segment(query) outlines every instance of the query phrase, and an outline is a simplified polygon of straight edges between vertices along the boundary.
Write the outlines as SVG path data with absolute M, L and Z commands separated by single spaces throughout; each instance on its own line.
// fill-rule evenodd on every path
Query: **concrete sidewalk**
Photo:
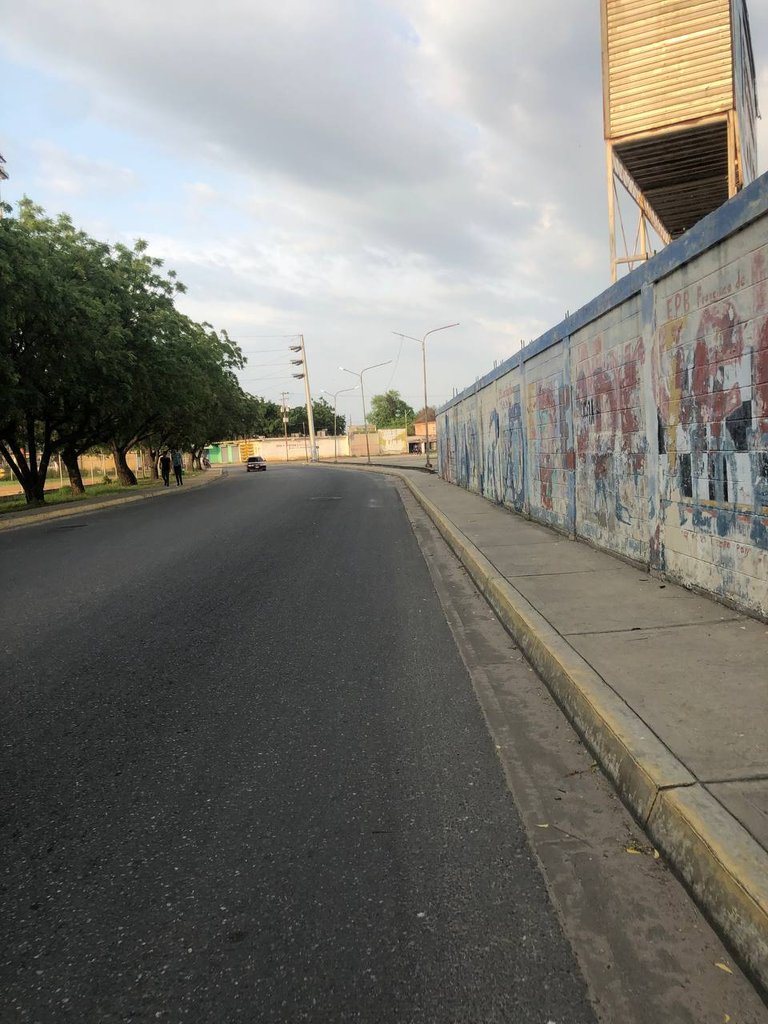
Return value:
M 650 575 L 620 560 L 525 519 L 432 475 L 402 468 L 376 466 L 373 471 L 396 474 L 406 482 L 563 708 L 642 825 L 766 994 L 768 986 L 768 626 Z

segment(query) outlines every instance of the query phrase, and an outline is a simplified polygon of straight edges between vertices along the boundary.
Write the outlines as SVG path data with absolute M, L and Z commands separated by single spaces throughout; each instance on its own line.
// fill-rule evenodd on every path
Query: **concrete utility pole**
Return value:
M 288 441 L 288 407 L 287 400 L 289 393 L 287 392 L 282 392 L 282 416 L 284 427 L 285 449 L 285 459 L 287 464 L 289 460 Z
M 315 431 L 309 378 L 303 333 L 300 336 L 300 344 L 297 346 L 290 346 L 291 351 L 296 352 L 300 352 L 302 358 L 295 360 L 291 360 L 292 364 L 298 366 L 302 366 L 304 372 L 292 374 L 295 378 L 304 380 L 309 435 L 310 439 L 311 457 L 311 461 L 315 462 L 318 461 L 318 454 L 315 436 Z
M 452 323 L 428 331 L 420 338 L 393 331 L 392 333 L 402 338 L 406 338 L 416 341 L 421 344 L 422 352 L 423 374 L 424 402 L 425 438 L 425 466 L 428 470 L 432 469 L 429 453 L 429 431 L 427 386 L 426 363 L 426 340 L 428 336 L 439 331 L 459 326 L 459 323 Z

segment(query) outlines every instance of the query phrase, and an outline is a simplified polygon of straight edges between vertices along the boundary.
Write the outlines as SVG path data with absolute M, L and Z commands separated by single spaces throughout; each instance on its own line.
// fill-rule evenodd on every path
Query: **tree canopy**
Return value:
M 400 427 L 411 426 L 415 418 L 415 413 L 411 406 L 403 400 L 397 390 L 389 390 L 382 394 L 373 396 L 371 400 L 371 407 L 368 417 L 369 421 L 374 424 L 377 429 L 382 429 Z
M 184 290 L 173 271 L 165 271 L 161 260 L 150 256 L 143 240 L 131 247 L 101 243 L 74 227 L 68 215 L 51 218 L 27 198 L 19 204 L 18 214 L 0 220 L 0 452 L 21 484 L 28 503 L 43 503 L 47 470 L 53 455 L 62 455 L 74 490 L 82 489 L 77 462 L 78 455 L 97 444 L 111 449 L 122 482 L 136 483 L 125 458 L 129 448 L 143 446 L 156 456 L 162 446 L 183 447 L 199 455 L 205 445 L 225 435 L 239 435 L 252 415 L 255 400 L 243 392 L 234 373 L 245 362 L 237 345 L 210 325 L 196 323 L 176 309 L 174 298 Z

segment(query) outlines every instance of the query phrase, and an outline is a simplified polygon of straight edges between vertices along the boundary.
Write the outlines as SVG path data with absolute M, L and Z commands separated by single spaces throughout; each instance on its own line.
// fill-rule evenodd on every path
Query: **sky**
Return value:
M 191 316 L 227 330 L 248 358 L 242 385 L 253 394 L 300 405 L 304 384 L 291 376 L 289 335 L 304 334 L 313 396 L 354 386 L 356 378 L 340 370 L 389 363 L 364 375 L 367 396 L 395 387 L 416 409 L 424 405 L 420 345 L 391 332 L 421 337 L 428 330 L 459 321 L 427 340 L 429 403 L 439 405 L 608 286 L 609 272 L 598 0 L 220 0 L 216 5 L 195 0 L 66 0 L 0 0 L 0 145 L 10 177 L 1 190 L 7 203 L 27 194 L 53 214 L 64 210 L 95 237 L 115 242 L 143 238 L 189 288 L 178 304 Z M 762 119 L 758 124 L 759 171 L 768 167 L 768 3 L 749 3 Z M 338 395 L 339 411 L 360 422 L 359 392 Z

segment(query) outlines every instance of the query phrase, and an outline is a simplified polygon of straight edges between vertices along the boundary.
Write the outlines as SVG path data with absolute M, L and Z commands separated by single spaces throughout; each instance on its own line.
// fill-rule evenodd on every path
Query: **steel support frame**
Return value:
M 663 243 L 668 244 L 671 237 L 615 151 L 611 141 L 606 140 L 606 157 L 611 282 L 617 281 L 620 266 L 627 265 L 630 270 L 653 255 L 649 248 L 648 227 L 652 227 Z M 632 248 L 628 243 L 618 193 L 619 185 L 632 200 L 637 210 L 638 218 Z

